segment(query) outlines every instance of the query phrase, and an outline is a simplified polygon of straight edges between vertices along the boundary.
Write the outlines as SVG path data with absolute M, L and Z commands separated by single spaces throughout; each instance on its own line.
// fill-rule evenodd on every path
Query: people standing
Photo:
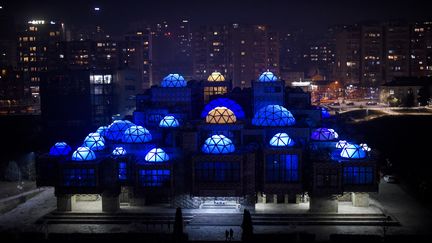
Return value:
M 226 229 L 225 233 L 226 241 L 228 241 L 229 233 L 230 232 Z
M 234 233 L 232 228 L 231 227 L 229 233 L 230 237 L 230 241 L 233 240 L 233 233 Z

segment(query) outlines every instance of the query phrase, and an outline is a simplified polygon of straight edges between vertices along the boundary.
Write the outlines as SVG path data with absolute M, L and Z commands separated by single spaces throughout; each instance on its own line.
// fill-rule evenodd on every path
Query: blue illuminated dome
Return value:
M 324 141 L 328 141 L 333 140 L 338 138 L 338 134 L 332 129 L 324 128 L 317 128 L 312 132 L 311 137 L 312 140 Z
M 363 149 L 363 148 L 358 145 L 354 144 L 349 144 L 343 148 L 340 154 L 340 156 L 344 158 L 355 159 L 361 159 L 366 157 L 366 153 Z
M 99 133 L 90 133 L 84 140 L 84 141 L 82 146 L 90 148 L 91 150 L 98 151 L 103 150 L 105 147 L 105 141 L 103 137 L 101 137 Z
M 153 148 L 147 153 L 145 157 L 145 161 L 150 162 L 161 162 L 168 161 L 169 159 L 169 157 L 163 149 L 159 148 Z
M 213 135 L 205 141 L 204 145 L 202 147 L 202 152 L 206 153 L 215 154 L 221 154 L 230 153 L 235 151 L 235 149 L 234 145 L 231 140 L 223 135 Z
M 292 146 L 294 145 L 294 141 L 289 137 L 287 133 L 276 133 L 271 139 L 269 143 L 272 146 L 282 147 L 283 146 Z
M 71 151 L 71 147 L 65 142 L 59 142 L 55 143 L 51 148 L 49 154 L 49 155 L 54 156 L 63 156 L 68 155 Z
M 179 123 L 177 119 L 175 117 L 171 115 L 167 115 L 160 121 L 159 126 L 160 127 L 168 128 L 173 127 L 179 127 Z
M 100 126 L 96 131 L 96 133 L 99 133 L 102 137 L 105 136 L 106 133 L 108 129 L 108 126 Z
M 78 147 L 76 151 L 73 152 L 72 156 L 72 160 L 75 161 L 89 161 L 97 159 L 95 154 L 90 148 L 86 147 Z
M 178 74 L 168 74 L 162 81 L 161 86 L 164 87 L 186 87 L 187 85 L 187 83 L 183 77 L 184 76 L 182 76 Z
M 201 118 L 205 118 L 209 112 L 213 109 L 217 107 L 225 107 L 229 109 L 235 114 L 238 119 L 243 119 L 246 117 L 242 108 L 239 104 L 232 100 L 227 98 L 218 98 L 211 101 L 206 105 L 201 114 Z
M 206 121 L 207 123 L 218 124 L 224 124 L 235 123 L 236 121 L 236 115 L 231 110 L 226 107 L 216 107 L 210 111 L 206 117 Z
M 256 126 L 287 126 L 294 125 L 295 123 L 295 119 L 291 113 L 291 112 L 282 106 L 278 105 L 269 105 L 264 107 L 257 111 L 257 112 L 252 120 L 252 124 Z
M 343 140 L 339 140 L 336 144 L 336 148 L 341 149 L 342 149 L 349 144 L 347 141 Z
M 122 141 L 126 143 L 141 143 L 148 142 L 152 140 L 152 136 L 149 131 L 145 128 L 141 126 L 131 126 L 125 131 L 123 137 L 122 136 Z
M 126 150 L 122 147 L 117 147 L 112 151 L 112 155 L 117 156 L 127 155 L 126 154 Z
M 258 81 L 263 82 L 270 82 L 277 81 L 278 79 L 272 72 L 268 71 L 264 72 L 259 76 L 259 77 Z
M 131 122 L 126 120 L 115 120 L 108 128 L 106 132 L 105 137 L 106 138 L 109 140 L 114 140 L 116 141 L 122 139 L 123 135 L 127 129 L 135 125 Z

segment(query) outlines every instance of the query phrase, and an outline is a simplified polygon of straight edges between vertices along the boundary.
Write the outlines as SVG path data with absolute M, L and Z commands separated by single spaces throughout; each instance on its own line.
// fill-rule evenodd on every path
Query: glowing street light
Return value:
M 95 12 L 96 11 L 100 11 L 100 7 L 94 7 Z

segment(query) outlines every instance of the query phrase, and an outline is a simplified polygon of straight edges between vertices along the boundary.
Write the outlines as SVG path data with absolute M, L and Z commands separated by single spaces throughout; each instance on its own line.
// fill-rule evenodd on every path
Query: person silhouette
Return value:
M 233 233 L 234 233 L 232 228 L 231 227 L 229 233 L 230 236 L 230 240 L 233 240 Z
M 229 233 L 229 232 L 227 229 L 225 232 L 226 241 L 228 241 Z

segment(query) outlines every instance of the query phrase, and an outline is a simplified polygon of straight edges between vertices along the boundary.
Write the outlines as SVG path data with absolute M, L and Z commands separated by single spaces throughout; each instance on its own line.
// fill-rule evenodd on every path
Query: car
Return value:
M 354 102 L 349 102 L 345 104 L 348 106 L 353 106 L 354 104 Z
M 377 105 L 377 102 L 370 101 L 365 104 L 367 105 Z
M 394 175 L 385 175 L 383 178 L 385 182 L 390 183 L 396 183 L 398 182 L 398 178 Z
M 330 104 L 334 106 L 339 106 L 341 104 L 338 102 L 334 102 Z

